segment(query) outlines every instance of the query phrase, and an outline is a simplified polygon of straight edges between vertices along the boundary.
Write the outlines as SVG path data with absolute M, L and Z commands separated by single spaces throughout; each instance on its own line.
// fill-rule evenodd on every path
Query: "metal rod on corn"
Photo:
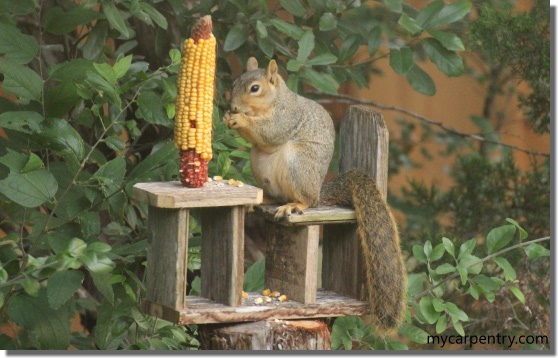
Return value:
M 195 188 L 203 186 L 208 177 L 207 164 L 212 158 L 211 140 L 212 136 L 212 119 L 216 56 L 216 40 L 212 33 L 212 23 L 210 15 L 201 18 L 193 28 L 191 38 L 184 40 L 183 55 L 178 76 L 174 140 L 180 151 L 180 161 L 179 165 L 181 182 L 187 187 Z

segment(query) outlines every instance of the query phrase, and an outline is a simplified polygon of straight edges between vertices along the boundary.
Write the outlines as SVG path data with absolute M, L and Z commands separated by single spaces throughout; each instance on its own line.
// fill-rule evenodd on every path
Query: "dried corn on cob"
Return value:
M 184 40 L 183 55 L 178 76 L 174 141 L 180 152 L 180 175 L 183 185 L 190 187 L 201 187 L 207 180 L 207 162 L 212 159 L 211 140 L 213 100 L 215 72 L 215 52 L 216 40 L 212 33 L 212 24 L 210 16 L 205 16 L 199 20 L 192 30 L 192 37 Z

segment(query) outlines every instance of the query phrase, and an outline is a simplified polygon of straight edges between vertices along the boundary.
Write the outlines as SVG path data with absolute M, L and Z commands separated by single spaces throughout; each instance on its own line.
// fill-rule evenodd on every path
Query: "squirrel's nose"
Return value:
M 239 110 L 238 106 L 234 105 L 231 104 L 230 107 L 231 112 L 236 113 L 240 112 L 239 111 Z

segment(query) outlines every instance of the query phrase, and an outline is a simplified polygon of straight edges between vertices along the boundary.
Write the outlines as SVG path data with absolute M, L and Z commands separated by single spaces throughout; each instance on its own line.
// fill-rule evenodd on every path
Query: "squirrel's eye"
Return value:
M 251 85 L 250 92 L 254 93 L 257 92 L 258 92 L 258 91 L 260 87 L 259 85 L 253 85 L 252 87 Z

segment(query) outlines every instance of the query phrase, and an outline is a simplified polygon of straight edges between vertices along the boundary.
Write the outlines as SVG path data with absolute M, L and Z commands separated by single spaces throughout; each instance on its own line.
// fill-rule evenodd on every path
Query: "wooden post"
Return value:
M 330 350 L 331 336 L 327 324 L 318 320 L 309 320 L 291 321 L 275 320 L 273 321 L 263 321 L 225 326 L 219 325 L 205 325 L 199 326 L 200 330 L 202 349 L 207 350 Z
M 267 288 L 286 294 L 288 298 L 305 304 L 316 303 L 319 238 L 319 225 L 301 226 L 285 226 L 269 222 L 270 234 L 267 243 L 265 276 Z
M 389 135 L 382 114 L 366 106 L 352 106 L 341 123 L 340 134 L 340 172 L 343 173 L 351 169 L 357 168 L 365 171 L 375 180 L 382 195 L 386 199 L 387 193 L 388 155 Z M 336 224 L 328 226 L 324 231 L 322 273 L 322 288 L 358 299 L 365 298 L 365 291 L 364 276 L 360 245 L 356 232 L 356 224 Z M 342 262 L 342 267 L 338 264 Z
M 244 206 L 239 206 L 227 207 L 205 208 L 202 212 L 202 251 L 201 268 L 202 296 L 217 302 L 232 306 L 240 306 L 242 299 L 242 287 L 244 276 Z
M 146 299 L 152 302 L 156 302 L 161 305 L 178 311 L 185 308 L 186 282 L 188 239 L 188 223 L 189 213 L 188 209 L 169 209 L 150 206 L 148 222 L 151 233 L 148 240 L 147 260 L 149 264 L 146 275 Z

